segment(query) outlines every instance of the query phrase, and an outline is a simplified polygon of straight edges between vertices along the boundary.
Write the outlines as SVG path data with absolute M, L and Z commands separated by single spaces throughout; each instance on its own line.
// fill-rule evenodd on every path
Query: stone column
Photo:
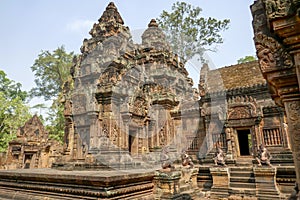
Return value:
M 214 148 L 213 144 L 212 133 L 209 129 L 210 121 L 208 118 L 208 117 L 207 115 L 205 120 L 206 130 L 206 136 L 207 148 L 209 151 Z
M 252 133 L 252 142 L 253 140 L 252 148 L 253 152 L 252 152 L 256 157 L 257 153 L 257 150 L 260 144 L 263 144 L 262 133 L 263 128 L 261 124 L 262 123 L 259 123 L 255 125 L 253 129 L 254 133 L 253 135 Z
M 129 126 L 131 114 L 127 112 L 123 112 L 125 113 L 122 113 L 122 118 L 121 118 L 123 121 L 124 128 L 121 130 L 124 130 L 123 134 L 121 135 L 125 138 L 121 141 L 123 141 L 123 145 L 122 145 L 124 149 L 127 149 L 129 153 L 129 133 L 130 135 L 129 130 Z
M 225 131 L 226 135 L 227 147 L 227 153 L 226 155 L 227 159 L 233 159 L 232 150 L 232 133 L 233 135 L 232 130 L 233 132 L 232 128 L 228 127 L 226 127 Z
M 97 137 L 98 131 L 97 133 L 98 126 L 97 122 L 98 118 L 98 114 L 97 112 L 93 112 L 89 114 L 90 122 L 90 148 L 94 148 L 98 147 L 95 145 L 98 143 L 97 141 Z
M 298 82 L 298 86 L 300 86 L 300 54 L 300 50 L 297 50 L 293 52 L 295 64 L 297 78 Z M 300 87 L 299 88 L 299 93 L 300 91 Z
M 211 198 L 215 199 L 220 198 L 225 198 L 229 196 L 228 189 L 229 191 L 229 170 L 228 168 L 218 167 L 214 167 L 209 169 L 213 179 L 213 185 L 211 189 Z
M 300 185 L 300 99 L 298 96 L 297 98 L 286 100 L 284 102 L 285 108 L 287 115 L 288 125 L 288 132 L 292 148 L 294 160 L 296 174 L 297 180 L 298 185 Z
M 262 0 L 257 0 L 251 7 L 253 18 L 254 40 L 257 51 L 257 55 L 259 59 L 262 74 L 269 84 L 272 97 L 277 105 L 282 106 L 284 105 L 287 115 L 288 127 L 288 134 L 290 138 L 293 154 L 297 179 L 297 183 L 300 184 L 300 97 L 300 86 L 300 42 L 299 37 L 300 33 L 300 29 L 295 27 L 300 27 L 299 12 L 300 5 L 298 1 L 280 1 L 270 0 L 266 1 Z

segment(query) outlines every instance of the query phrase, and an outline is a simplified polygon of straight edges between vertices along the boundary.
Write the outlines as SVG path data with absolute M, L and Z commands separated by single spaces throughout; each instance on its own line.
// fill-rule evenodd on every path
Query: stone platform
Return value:
M 154 176 L 154 169 L 148 170 L 143 169 L 143 170 L 106 171 L 64 171 L 52 169 L 24 169 L 20 170 L 6 170 L 0 171 L 0 199 L 27 199 L 46 199 L 50 200 L 65 199 L 107 199 L 111 200 L 116 199 L 153 199 L 153 185 L 152 181 Z

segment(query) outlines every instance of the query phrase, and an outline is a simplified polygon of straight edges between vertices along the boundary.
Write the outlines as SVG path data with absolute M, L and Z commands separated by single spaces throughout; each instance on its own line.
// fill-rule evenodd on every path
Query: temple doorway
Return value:
M 33 155 L 31 154 L 25 154 L 24 161 L 24 167 L 25 169 L 29 169 L 30 167 L 31 162 L 32 158 Z
M 247 156 L 251 155 L 252 147 L 252 141 L 250 129 L 246 129 L 242 130 L 237 130 L 238 139 L 240 152 L 240 156 Z
M 132 156 L 133 155 L 137 154 L 137 140 L 136 136 L 137 132 L 135 129 L 130 129 L 129 132 L 129 136 L 128 140 L 129 146 L 129 152 Z

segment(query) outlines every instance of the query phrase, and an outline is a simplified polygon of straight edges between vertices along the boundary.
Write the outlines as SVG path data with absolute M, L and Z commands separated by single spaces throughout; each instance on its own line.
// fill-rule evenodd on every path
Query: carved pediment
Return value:
M 170 89 L 154 83 L 148 83 L 146 84 L 145 84 L 136 91 L 134 96 L 131 98 L 130 105 L 130 112 L 135 115 L 142 116 L 146 116 L 150 106 L 151 105 L 159 104 L 165 107 L 171 108 L 178 105 L 179 103 L 176 98 L 175 94 Z
M 17 132 L 17 138 L 20 139 L 24 139 L 32 141 L 40 141 L 48 137 L 48 134 L 44 128 L 44 127 L 37 115 L 34 115 L 31 119 L 26 122 L 24 126 L 19 128 Z
M 250 118 L 252 117 L 251 110 L 248 106 L 237 106 L 235 107 L 231 107 L 228 112 L 228 119 L 235 119 Z
M 245 96 L 246 97 L 240 96 L 233 98 L 228 101 L 228 113 L 227 117 L 229 120 L 232 119 L 243 119 L 257 117 L 258 113 L 257 112 L 257 107 L 256 100 L 251 97 Z

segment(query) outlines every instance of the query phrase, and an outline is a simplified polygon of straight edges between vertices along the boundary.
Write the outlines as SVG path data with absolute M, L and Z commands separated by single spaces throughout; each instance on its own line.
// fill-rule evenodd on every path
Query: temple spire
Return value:
M 142 35 L 142 43 L 145 48 L 153 48 L 161 50 L 170 50 L 170 47 L 166 39 L 166 37 L 162 30 L 162 29 L 159 28 L 157 23 L 155 19 L 151 19 L 151 20 L 148 25 L 148 28 L 146 29 Z
M 101 17 L 99 18 L 98 23 L 95 23 L 92 29 L 89 33 L 90 33 L 92 37 L 99 37 L 103 39 L 113 36 L 123 31 L 128 31 L 128 28 L 123 26 L 124 22 L 114 3 L 110 2 L 103 13 Z
M 99 19 L 99 23 L 106 23 L 110 22 L 117 23 L 123 25 L 124 23 L 124 22 L 114 3 L 112 2 L 110 2 L 108 6 L 107 6 L 105 11 L 104 11 L 102 15 Z
M 95 23 L 89 33 L 92 37 L 92 38 L 84 40 L 81 48 L 81 52 L 85 55 L 89 54 L 91 52 L 96 48 L 98 44 L 102 44 L 105 43 L 106 47 L 112 47 L 112 50 L 116 48 L 120 50 L 120 51 L 124 51 L 126 49 L 121 49 L 121 46 L 124 47 L 128 45 L 121 45 L 128 42 L 131 42 L 131 35 L 128 27 L 124 26 L 124 22 L 114 3 L 110 2 L 106 8 L 102 15 L 98 20 L 98 23 Z

